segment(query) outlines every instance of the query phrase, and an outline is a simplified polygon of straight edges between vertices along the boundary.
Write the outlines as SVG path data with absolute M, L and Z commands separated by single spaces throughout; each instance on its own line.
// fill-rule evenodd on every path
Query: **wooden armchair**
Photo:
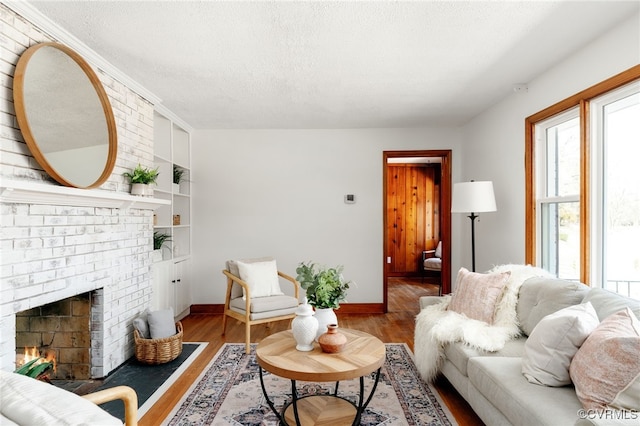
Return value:
M 423 269 L 422 280 L 424 283 L 425 273 L 430 272 L 436 273 L 439 277 L 441 274 L 441 270 L 442 262 L 441 255 L 442 257 L 442 243 L 440 240 L 437 245 L 436 249 L 432 250 L 424 250 L 422 254 L 422 267 Z M 442 288 L 441 277 L 440 276 L 439 286 L 439 295 L 441 295 Z
M 261 258 L 236 261 L 227 261 L 227 269 L 222 271 L 227 278 L 227 285 L 224 312 L 222 336 L 226 331 L 227 317 L 231 317 L 245 324 L 245 334 L 246 354 L 250 353 L 250 326 L 280 320 L 293 319 L 299 303 L 299 283 L 292 277 L 277 270 L 274 260 L 269 258 Z M 270 292 L 261 287 L 260 278 L 250 274 L 246 280 L 241 279 L 240 268 L 260 268 L 273 261 L 268 273 L 275 276 L 270 278 L 272 285 Z M 279 287 L 279 280 L 293 285 L 294 296 L 289 296 L 282 293 Z
M 136 392 L 131 388 L 127 386 L 115 386 L 117 387 L 110 388 L 84 395 L 82 397 L 97 405 L 112 401 L 119 399 L 123 401 L 125 414 L 125 426 L 137 426 L 138 416 L 137 412 L 138 408 L 138 400 Z
M 0 424 L 51 425 L 65 424 L 108 425 L 122 425 L 122 421 L 100 408 L 97 404 L 101 404 L 118 399 L 123 400 L 125 412 L 125 426 L 137 426 L 138 417 L 138 401 L 136 392 L 128 386 L 118 386 L 81 396 L 50 384 L 30 377 L 7 371 L 0 371 Z

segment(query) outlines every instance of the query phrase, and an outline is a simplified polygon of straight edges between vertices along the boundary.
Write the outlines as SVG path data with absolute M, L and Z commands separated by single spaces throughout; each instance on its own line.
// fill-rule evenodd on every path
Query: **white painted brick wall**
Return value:
M 92 377 L 103 377 L 134 354 L 131 322 L 139 313 L 150 306 L 151 292 L 150 254 L 152 247 L 152 214 L 151 210 L 74 207 L 51 205 L 2 204 L 0 212 L 0 370 L 14 369 L 15 355 L 15 313 L 33 307 L 96 289 L 92 311 Z M 13 75 L 18 58 L 30 45 L 53 40 L 40 30 L 0 3 L 0 178 L 44 182 L 54 185 L 31 156 L 18 127 L 13 104 Z M 121 174 L 139 164 L 149 167 L 153 166 L 153 105 L 110 76 L 96 70 L 108 94 L 116 119 L 118 138 L 118 155 L 113 173 L 100 189 L 128 193 L 131 186 Z

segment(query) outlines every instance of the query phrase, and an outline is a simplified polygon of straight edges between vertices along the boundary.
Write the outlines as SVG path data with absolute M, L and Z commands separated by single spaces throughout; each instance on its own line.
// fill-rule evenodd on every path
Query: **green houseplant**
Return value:
M 318 323 L 318 328 L 315 340 L 318 341 L 321 335 L 327 332 L 329 325 L 337 325 L 338 321 L 334 309 L 340 308 L 340 302 L 346 300 L 346 295 L 350 282 L 345 280 L 342 274 L 343 267 L 339 266 L 332 268 L 323 267 L 311 262 L 301 262 L 296 269 L 297 276 L 296 279 L 306 292 L 307 303 L 315 308 L 315 317 Z
M 185 180 L 184 173 L 185 175 L 186 170 L 175 164 L 173 164 L 173 192 L 176 193 L 180 193 L 180 183 Z
M 153 246 L 154 250 L 152 254 L 152 259 L 155 263 L 163 260 L 162 250 L 161 250 L 165 243 L 171 241 L 171 236 L 168 234 L 156 231 L 154 231 L 153 238 Z
M 158 168 L 153 169 L 145 168 L 138 164 L 132 172 L 126 172 L 122 175 L 129 178 L 132 185 L 131 192 L 132 195 L 145 195 L 149 196 L 153 195 L 153 191 L 149 187 L 150 184 L 155 184 L 159 174 Z
M 129 178 L 132 184 L 150 184 L 155 183 L 159 174 L 158 168 L 155 169 L 143 168 L 139 163 L 132 172 L 126 172 L 122 175 Z
M 171 236 L 168 234 L 155 231 L 154 230 L 153 241 L 154 250 L 160 250 L 166 242 L 172 241 L 171 240 Z
M 324 308 L 337 309 L 340 307 L 340 302 L 346 300 L 346 295 L 350 282 L 345 280 L 342 274 L 343 266 L 339 266 L 332 268 L 322 267 L 310 262 L 301 262 L 296 270 L 297 280 L 303 289 L 305 289 L 308 303 L 318 309 L 326 309 Z
M 185 172 L 185 170 L 174 164 L 173 167 L 173 183 L 176 184 L 180 184 L 183 178 L 183 176 Z

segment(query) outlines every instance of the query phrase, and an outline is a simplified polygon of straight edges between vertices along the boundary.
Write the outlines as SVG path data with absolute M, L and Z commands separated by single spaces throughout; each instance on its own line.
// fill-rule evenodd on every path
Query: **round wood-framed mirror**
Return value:
M 113 171 L 117 154 L 117 132 L 113 112 L 107 95 L 98 77 L 86 61 L 72 49 L 58 43 L 49 42 L 35 45 L 27 49 L 18 60 L 14 76 L 14 102 L 17 120 L 26 143 L 37 162 L 50 176 L 63 185 L 80 188 L 94 188 L 105 182 Z

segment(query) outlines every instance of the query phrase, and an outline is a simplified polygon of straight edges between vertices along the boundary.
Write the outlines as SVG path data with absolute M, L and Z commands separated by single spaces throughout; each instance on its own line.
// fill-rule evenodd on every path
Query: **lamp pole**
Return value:
M 472 259 L 472 272 L 476 272 L 475 265 L 475 226 L 474 228 L 475 219 L 480 216 L 477 215 L 473 212 L 472 211 L 469 217 L 471 221 L 471 237 Z

